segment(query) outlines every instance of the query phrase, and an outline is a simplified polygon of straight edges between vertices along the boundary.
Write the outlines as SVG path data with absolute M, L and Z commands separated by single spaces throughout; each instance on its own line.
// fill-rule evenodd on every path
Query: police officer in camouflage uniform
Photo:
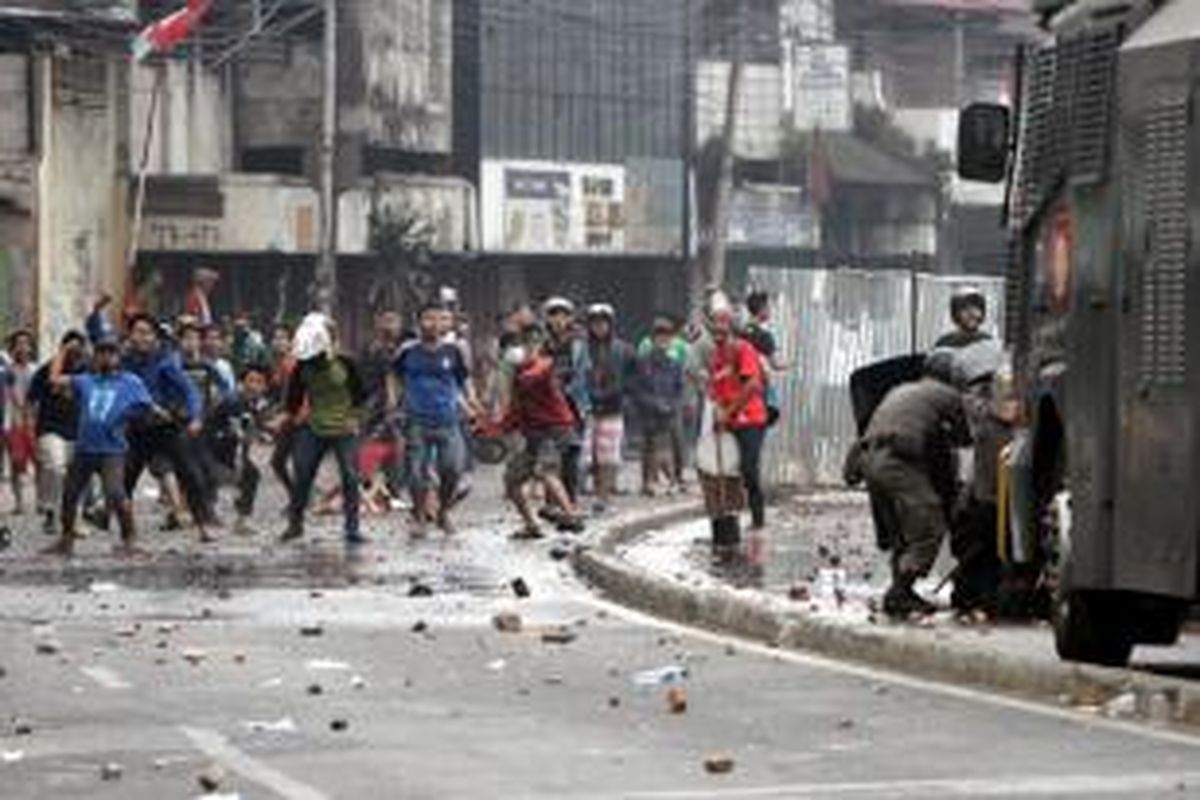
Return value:
M 893 388 L 876 409 L 861 443 L 861 470 L 872 496 L 898 536 L 892 544 L 892 582 L 883 599 L 884 611 L 890 616 L 904 618 L 913 613 L 929 613 L 935 608 L 914 591 L 915 582 L 929 573 L 935 561 L 947 529 L 947 509 L 956 492 L 955 448 L 967 446 L 971 441 L 961 390 L 961 380 L 952 351 L 934 350 L 926 360 L 925 378 Z

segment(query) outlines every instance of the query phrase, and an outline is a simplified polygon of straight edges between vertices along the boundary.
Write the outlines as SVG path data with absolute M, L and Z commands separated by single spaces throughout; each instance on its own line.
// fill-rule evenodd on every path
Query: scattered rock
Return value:
M 323 597 L 323 593 L 319 590 L 311 590 L 308 596 L 312 599 L 319 599 Z
M 121 638 L 132 638 L 136 636 L 140 628 L 140 625 L 128 625 L 119 627 L 114 630 L 114 635 Z
M 838 730 L 851 730 L 855 725 L 854 720 L 847 718 L 838 719 L 836 726 Z
M 413 624 L 411 631 L 416 634 L 422 634 L 426 632 L 429 627 L 427 623 L 423 620 L 419 620 Z
M 314 683 L 309 685 L 306 690 L 307 694 L 311 696 L 317 696 L 323 694 L 324 691 L 322 685 Z
M 214 615 L 212 610 L 208 608 L 203 608 L 200 613 L 200 617 L 203 619 L 211 619 Z
M 1118 718 L 1127 718 L 1134 717 L 1137 712 L 1137 698 L 1135 694 L 1131 692 L 1124 692 L 1109 700 L 1103 707 L 1103 712 L 1105 716 Z
M 555 561 L 563 561 L 570 557 L 570 550 L 568 547 L 561 545 L 553 545 L 549 551 L 550 558 Z
M 548 628 L 542 633 L 541 637 L 542 643 L 564 645 L 569 644 L 577 638 L 577 634 L 568 628 L 563 626 Z
M 350 685 L 353 690 L 361 690 L 366 688 L 367 684 L 366 680 L 362 676 L 356 675 L 351 678 Z
M 349 724 L 347 720 L 343 719 L 335 719 L 330 722 L 330 730 L 334 732 L 344 732 L 348 730 Z
M 239 664 L 244 664 L 246 661 L 246 654 L 238 652 L 233 655 L 233 659 L 234 663 Z
M 227 587 L 221 587 L 217 593 L 217 597 L 219 600 L 226 601 L 232 598 L 232 594 L 231 590 Z
M 730 756 L 726 754 L 713 754 L 704 758 L 704 768 L 707 773 L 716 775 L 723 774 L 728 774 L 733 772 L 735 764 L 734 759 Z
M 677 715 L 686 713 L 688 706 L 687 694 L 685 688 L 681 686 L 673 686 L 668 688 L 665 697 L 667 706 L 669 713 Z
M 614 696 L 608 697 L 608 704 L 609 708 L 615 709 L 621 706 L 621 698 Z
M 28 736 L 33 734 L 33 727 L 28 721 L 22 720 L 16 720 L 13 725 L 13 736 Z
M 432 597 L 434 593 L 433 589 L 428 585 L 421 583 L 414 583 L 410 588 L 407 596 L 411 598 L 428 597 Z
M 207 793 L 213 793 L 219 790 L 225 779 L 225 771 L 218 765 L 212 763 L 197 776 L 197 781 L 202 790 Z
M 789 599 L 796 602 L 807 602 L 810 598 L 810 588 L 806 585 L 798 584 L 790 587 L 788 593 Z
M 169 645 L 168 641 L 164 640 L 159 640 L 155 645 L 155 649 L 167 649 Z
M 201 649 L 195 648 L 189 648 L 182 651 L 180 654 L 183 659 L 193 666 L 197 666 L 207 659 L 207 652 Z
M 100 772 L 101 780 L 108 782 L 120 780 L 123 775 L 123 767 L 119 764 L 114 762 L 110 762 L 103 765 Z
M 178 625 L 173 623 L 164 623 L 157 626 L 156 631 L 159 635 L 168 635 L 178 630 Z
M 35 646 L 35 652 L 39 655 L 43 655 L 50 656 L 59 654 L 62 649 L 61 643 L 53 639 L 40 639 Z
M 520 633 L 523 626 L 522 617 L 514 612 L 502 612 L 495 615 L 492 620 L 493 625 L 496 630 L 502 633 Z
M 737 655 L 737 648 L 732 644 L 726 644 L 724 651 L 726 656 L 733 656 Z
M 324 634 L 324 628 L 320 623 L 302 626 L 299 631 L 301 636 L 309 638 L 319 637 Z
M 563 676 L 558 674 L 552 674 L 547 676 L 543 680 L 543 684 L 551 686 L 558 686 L 563 684 L 564 680 Z
M 531 592 L 527 583 L 523 578 L 518 577 L 510 583 L 512 590 L 517 597 L 521 599 L 525 599 L 531 596 Z

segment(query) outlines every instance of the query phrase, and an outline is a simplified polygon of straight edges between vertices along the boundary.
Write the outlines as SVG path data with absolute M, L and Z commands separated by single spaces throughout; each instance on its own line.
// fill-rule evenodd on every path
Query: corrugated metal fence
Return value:
M 998 335 L 997 325 L 1003 320 L 1004 286 L 1002 278 L 915 274 L 909 271 L 799 270 L 753 267 L 749 273 L 749 285 L 771 293 L 779 344 L 789 368 L 784 374 L 774 376 L 782 396 L 782 418 L 769 436 L 763 469 L 768 483 L 807 486 L 840 484 L 843 457 L 856 435 L 848 388 L 850 375 L 857 368 L 890 357 L 928 348 L 950 325 L 948 310 L 950 297 L 959 286 L 977 286 L 989 300 L 988 328 Z

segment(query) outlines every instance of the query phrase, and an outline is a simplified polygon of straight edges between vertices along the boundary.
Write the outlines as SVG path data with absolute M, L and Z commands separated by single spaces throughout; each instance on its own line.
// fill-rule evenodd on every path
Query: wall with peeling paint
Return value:
M 340 127 L 343 134 L 374 146 L 426 153 L 450 153 L 452 138 L 452 102 L 453 25 L 452 0 L 358 0 L 343 7 L 339 86 L 341 109 Z

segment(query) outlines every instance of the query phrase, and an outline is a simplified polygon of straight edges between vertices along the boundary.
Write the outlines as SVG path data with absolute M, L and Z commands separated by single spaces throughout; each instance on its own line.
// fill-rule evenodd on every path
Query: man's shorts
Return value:
M 619 415 L 593 417 L 589 419 L 585 435 L 585 452 L 590 464 L 594 466 L 607 467 L 619 466 L 622 462 L 622 451 L 624 439 L 624 418 Z
M 525 433 L 525 449 L 516 451 L 506 467 L 505 480 L 507 486 L 511 488 L 518 487 L 531 480 L 549 477 L 556 477 L 561 473 L 563 453 L 575 442 L 573 431 L 569 429 Z
M 15 473 L 25 473 L 34 460 L 35 452 L 35 434 L 31 428 L 23 426 L 11 429 L 7 434 L 7 443 L 10 462 Z

